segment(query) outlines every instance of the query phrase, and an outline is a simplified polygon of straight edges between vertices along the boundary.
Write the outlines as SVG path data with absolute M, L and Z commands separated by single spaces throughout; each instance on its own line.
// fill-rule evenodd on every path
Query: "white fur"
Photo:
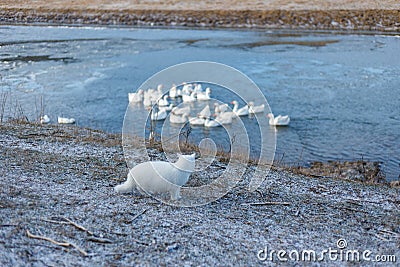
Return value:
M 190 175 L 193 171 L 195 166 L 195 154 L 189 155 L 180 155 L 178 160 L 176 163 L 172 163 L 161 161 L 152 161 L 139 164 L 130 170 L 126 182 L 115 187 L 115 191 L 119 193 L 125 193 L 133 191 L 135 187 L 139 190 L 144 190 L 151 193 L 158 193 L 169 192 L 171 196 L 171 199 L 175 200 L 180 198 L 180 187 L 184 185 L 188 180 Z

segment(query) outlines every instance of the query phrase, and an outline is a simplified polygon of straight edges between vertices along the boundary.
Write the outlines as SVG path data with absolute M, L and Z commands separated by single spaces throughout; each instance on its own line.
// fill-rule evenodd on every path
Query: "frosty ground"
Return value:
M 0 266 L 101 266 L 154 265 L 253 266 L 259 264 L 276 265 L 278 261 L 260 261 L 257 257 L 258 252 L 266 247 L 270 250 L 314 250 L 318 253 L 325 249 L 337 249 L 337 241 L 344 238 L 347 242 L 347 249 L 370 250 L 372 258 L 376 255 L 395 255 L 400 261 L 400 198 L 399 189 L 391 188 L 386 185 L 371 185 L 329 178 L 312 178 L 293 174 L 279 170 L 271 171 L 258 191 L 250 193 L 247 189 L 249 177 L 245 177 L 232 191 L 222 198 L 207 205 L 193 208 L 179 208 L 160 203 L 147 195 L 117 195 L 112 188 L 126 179 L 127 170 L 121 146 L 120 136 L 77 127 L 41 126 L 30 124 L 8 124 L 0 125 L 0 164 L 1 168 L 0 213 Z M 194 179 L 208 179 L 209 173 L 195 173 Z M 338 265 L 337 261 L 324 260 L 323 265 Z M 49 238 L 62 244 L 34 238 L 34 236 Z M 286 265 L 299 264 L 290 260 Z

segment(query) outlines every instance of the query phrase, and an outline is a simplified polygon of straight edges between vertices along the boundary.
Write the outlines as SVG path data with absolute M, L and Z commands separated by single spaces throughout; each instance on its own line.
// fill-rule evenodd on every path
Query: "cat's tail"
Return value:
M 133 191 L 133 190 L 136 186 L 136 184 L 132 176 L 130 175 L 128 175 L 127 181 L 120 185 L 118 185 L 114 188 L 117 193 L 128 193 Z

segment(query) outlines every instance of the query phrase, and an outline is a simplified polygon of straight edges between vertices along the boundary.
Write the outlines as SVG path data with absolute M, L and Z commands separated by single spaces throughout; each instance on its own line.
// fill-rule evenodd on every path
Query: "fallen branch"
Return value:
M 93 232 L 90 231 L 84 227 L 74 222 L 67 218 L 61 218 L 65 220 L 78 229 L 82 231 L 87 232 L 89 235 L 93 235 Z
M 42 236 L 34 235 L 29 232 L 29 230 L 26 230 L 27 236 L 30 238 L 36 239 L 43 240 L 47 241 L 59 246 L 66 247 L 73 247 L 79 251 L 80 253 L 86 257 L 88 254 L 84 250 L 80 248 L 76 245 L 72 243 L 66 242 L 59 242 L 47 237 Z
M 383 237 L 378 234 L 375 234 L 376 237 L 382 240 L 387 242 L 390 241 L 390 240 Z
M 90 231 L 84 227 L 74 222 L 67 218 L 63 217 L 60 218 L 64 220 L 65 221 L 58 221 L 46 219 L 41 219 L 44 221 L 52 223 L 64 224 L 68 224 L 73 226 L 82 231 L 86 232 L 90 235 L 94 235 L 93 232 Z
M 145 209 L 143 210 L 139 213 L 134 216 L 131 221 L 132 222 L 140 216 L 144 214 L 144 213 L 148 211 L 148 209 Z
M 358 212 L 369 213 L 367 211 L 355 209 L 347 207 L 343 207 L 343 209 L 354 212 Z
M 286 202 L 254 202 L 252 203 L 243 203 L 240 205 L 252 205 L 256 206 L 269 205 L 282 205 L 287 206 L 291 204 L 292 203 Z
M 392 235 L 394 235 L 396 237 L 400 237 L 400 234 L 389 230 L 383 229 L 379 231 L 381 232 L 379 233 L 386 233 Z
M 93 236 L 86 239 L 89 241 L 100 243 L 104 243 L 106 244 L 109 243 L 107 244 L 113 243 L 113 241 L 109 239 L 105 238 L 98 238 Z

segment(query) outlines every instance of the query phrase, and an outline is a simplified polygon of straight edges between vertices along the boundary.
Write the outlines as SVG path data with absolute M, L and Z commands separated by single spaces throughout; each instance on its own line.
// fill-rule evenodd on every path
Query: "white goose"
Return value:
M 206 101 L 211 99 L 210 95 L 211 91 L 212 90 L 208 87 L 207 86 L 205 93 L 201 92 L 198 92 L 197 95 L 197 99 L 201 101 Z
M 269 119 L 269 124 L 273 126 L 288 126 L 290 122 L 290 117 L 287 115 L 283 116 L 279 115 L 276 117 L 271 113 L 270 112 L 267 116 Z
M 223 125 L 227 124 L 231 124 L 233 116 L 237 117 L 235 116 L 237 115 L 233 112 L 223 112 L 221 113 L 216 115 L 216 119 L 215 120 L 219 122 L 219 123 Z
M 238 116 L 245 116 L 249 114 L 249 109 L 248 105 L 246 105 L 243 107 L 239 109 L 239 105 L 237 101 L 235 100 L 230 103 L 234 105 L 233 112 Z
M 50 117 L 49 119 L 48 115 L 43 115 L 45 116 L 41 116 L 40 119 L 40 123 L 42 124 L 46 124 L 50 122 Z
M 205 124 L 205 120 L 207 119 L 200 117 L 189 117 L 189 121 L 190 125 L 197 126 L 203 126 Z
M 200 112 L 198 115 L 198 117 L 202 118 L 206 118 L 211 116 L 211 113 L 209 105 L 206 105 Z
M 141 89 L 139 90 L 135 93 L 128 93 L 128 98 L 130 103 L 138 103 L 143 101 L 144 95 L 144 91 Z
M 176 115 L 182 115 L 186 113 L 189 114 L 191 110 L 190 107 L 191 106 L 187 106 L 185 107 L 180 107 L 182 108 L 176 107 L 175 106 L 172 110 L 172 114 L 173 113 Z
M 61 124 L 73 124 L 75 123 L 75 119 L 74 118 L 70 118 L 58 117 L 58 123 Z
M 151 96 L 147 94 L 144 95 L 143 104 L 144 106 L 148 107 L 153 105 L 153 102 Z
M 178 97 L 178 91 L 175 84 L 174 83 L 169 91 L 169 96 L 170 98 L 174 98 Z
M 193 85 L 189 84 L 184 83 L 183 85 L 182 92 L 182 96 L 185 95 L 190 95 L 192 92 L 193 91 L 192 86 Z
M 225 103 L 223 104 L 214 103 L 214 109 L 215 113 L 216 113 L 219 114 L 217 113 L 225 112 L 228 108 L 228 104 Z
M 172 113 L 170 115 L 170 122 L 176 124 L 182 124 L 186 123 L 186 122 L 188 118 L 188 114 L 186 113 L 180 116 L 178 115 L 176 115 Z
M 154 92 L 152 96 L 153 98 L 154 99 L 159 100 L 163 95 L 162 89 L 163 85 L 161 84 L 160 83 L 157 87 L 157 91 Z
M 192 102 L 196 101 L 195 93 L 196 94 L 194 91 L 189 95 L 183 94 L 182 97 L 182 101 L 185 102 Z
M 169 96 L 167 95 L 163 96 L 165 97 L 159 99 L 157 103 L 159 107 L 167 106 L 169 105 L 169 101 L 168 100 Z
M 194 84 L 194 89 L 193 90 L 197 93 L 202 93 L 203 92 L 202 85 L 200 84 Z
M 159 110 L 158 112 L 154 112 L 154 109 L 151 113 L 151 120 L 156 121 L 164 120 L 167 116 L 167 111 L 165 110 Z
M 254 106 L 254 102 L 250 102 L 248 103 L 249 109 L 249 113 L 252 114 L 264 112 L 265 105 L 263 104 L 258 106 Z
M 159 110 L 171 111 L 174 107 L 174 105 L 172 103 L 168 106 L 161 106 L 160 105 Z
M 204 126 L 208 128 L 221 126 L 221 125 L 218 121 L 214 120 L 211 120 L 208 118 L 207 117 L 204 123 Z
M 222 112 L 218 114 L 215 114 L 217 120 L 223 124 L 231 124 L 233 119 L 237 118 L 237 116 L 235 112 L 229 111 L 225 111 L 227 112 Z

